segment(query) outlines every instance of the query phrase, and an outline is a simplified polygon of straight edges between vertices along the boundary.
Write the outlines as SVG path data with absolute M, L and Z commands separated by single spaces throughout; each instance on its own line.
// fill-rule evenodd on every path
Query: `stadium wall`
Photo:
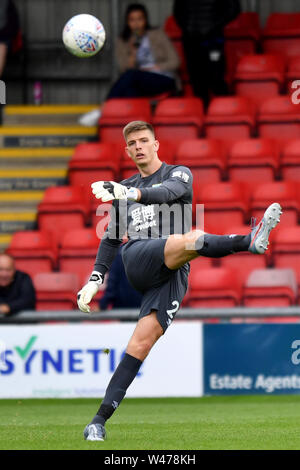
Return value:
M 149 356 L 144 362 L 136 379 L 128 390 L 127 397 L 186 397 L 208 395 L 291 394 L 300 394 L 300 324 L 261 323 L 241 324 L 205 324 L 197 320 L 186 321 L 178 319 L 154 347 Z M 0 325 L 0 398 L 89 397 L 102 397 L 111 376 L 124 353 L 128 340 L 135 326 L 133 322 L 90 323 L 86 322 L 77 324 L 19 325 Z

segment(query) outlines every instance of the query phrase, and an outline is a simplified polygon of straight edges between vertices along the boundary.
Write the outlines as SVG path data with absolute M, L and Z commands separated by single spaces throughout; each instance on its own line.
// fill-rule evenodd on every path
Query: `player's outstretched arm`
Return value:
M 192 190 L 193 177 L 191 172 L 187 167 L 181 166 L 177 166 L 171 173 L 169 178 L 156 187 L 140 188 L 139 189 L 134 187 L 128 188 L 122 184 L 111 181 L 100 181 L 92 183 L 92 191 L 96 198 L 100 199 L 104 202 L 117 199 L 132 200 L 146 204 L 161 204 L 173 201 L 181 197 L 185 194 Z

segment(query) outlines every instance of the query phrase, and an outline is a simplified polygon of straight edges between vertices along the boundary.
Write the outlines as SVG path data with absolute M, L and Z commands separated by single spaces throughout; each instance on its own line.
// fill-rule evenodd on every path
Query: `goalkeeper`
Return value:
M 103 441 L 106 436 L 105 423 L 112 415 L 124 397 L 128 388 L 136 376 L 142 363 L 155 343 L 164 333 L 173 320 L 187 290 L 189 269 L 189 262 L 198 256 L 219 257 L 242 251 L 249 251 L 256 254 L 263 254 L 267 249 L 269 234 L 279 221 L 282 207 L 276 202 L 268 207 L 260 223 L 251 229 L 249 235 L 231 235 L 225 236 L 208 234 L 200 230 L 191 231 L 192 172 L 185 166 L 168 165 L 160 160 L 158 156 L 159 142 L 155 139 L 154 130 L 150 124 L 140 121 L 132 121 L 123 130 L 128 155 L 135 163 L 139 172 L 120 183 L 100 181 L 92 184 L 92 190 L 96 198 L 106 201 L 113 201 L 110 223 L 99 247 L 93 271 L 89 281 L 78 294 L 78 307 L 87 314 L 90 310 L 89 304 L 103 282 L 105 275 L 117 253 L 123 237 L 126 232 L 129 240 L 121 250 L 126 273 L 129 281 L 143 296 L 138 322 L 126 349 L 126 353 L 113 374 L 98 412 L 84 430 L 84 439 Z

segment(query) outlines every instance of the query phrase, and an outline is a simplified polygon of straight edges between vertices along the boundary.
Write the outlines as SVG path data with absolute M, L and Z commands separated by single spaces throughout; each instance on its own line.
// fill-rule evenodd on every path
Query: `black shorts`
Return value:
M 133 240 L 124 245 L 122 252 L 122 256 L 126 274 L 129 281 L 132 286 L 143 294 L 143 296 L 139 318 L 145 317 L 153 310 L 157 310 L 157 318 L 165 333 L 165 331 L 171 323 L 184 297 L 188 286 L 189 262 L 178 269 L 172 270 L 167 267 L 164 262 L 164 250 L 166 239 L 147 239 L 145 240 Z

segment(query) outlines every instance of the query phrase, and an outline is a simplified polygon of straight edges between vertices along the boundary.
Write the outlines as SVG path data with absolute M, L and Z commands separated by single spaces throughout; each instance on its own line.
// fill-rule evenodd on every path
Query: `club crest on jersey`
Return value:
M 190 181 L 189 180 L 189 175 L 183 171 L 174 171 L 171 175 L 171 177 L 178 177 L 182 179 L 186 182 Z

